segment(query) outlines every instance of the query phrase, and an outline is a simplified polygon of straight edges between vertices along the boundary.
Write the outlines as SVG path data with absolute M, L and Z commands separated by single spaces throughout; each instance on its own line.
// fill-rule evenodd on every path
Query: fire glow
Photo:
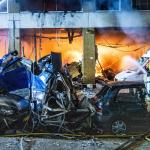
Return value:
M 128 56 L 130 56 L 136 59 L 139 59 L 143 54 L 146 51 L 150 48 L 150 40 L 144 39 L 144 37 L 150 36 L 146 34 L 143 38 L 143 40 L 137 40 L 133 38 L 137 36 L 132 37 L 126 34 L 120 30 L 110 29 L 104 30 L 96 31 L 96 44 L 98 47 L 98 51 L 99 55 L 98 58 L 100 63 L 104 70 L 110 68 L 114 70 L 112 71 L 118 72 L 124 68 L 125 64 L 129 63 L 130 62 L 123 61 L 123 57 Z M 42 33 L 42 37 L 50 37 L 48 38 L 44 38 L 41 39 L 37 38 L 37 54 L 38 58 L 39 58 L 46 55 L 51 53 L 51 51 L 56 52 L 61 52 L 62 54 L 63 64 L 70 63 L 76 61 L 82 61 L 83 51 L 83 41 L 82 36 L 76 37 L 74 38 L 72 43 L 70 45 L 68 39 L 63 37 L 68 37 L 67 33 L 63 33 L 59 32 L 57 34 L 53 32 L 54 33 Z M 21 47 L 24 47 L 25 55 L 28 58 L 34 60 L 34 47 L 33 36 L 24 36 L 21 40 Z M 0 57 L 5 53 L 7 52 L 8 44 L 7 45 L 8 41 L 6 42 L 7 38 L 3 36 L 0 36 L 0 47 L 1 45 Z M 101 74 L 101 69 L 99 64 L 97 62 L 96 69 L 96 75 Z M 143 37 L 138 36 L 137 38 L 141 38 Z M 25 32 L 28 34 L 28 31 Z M 1 34 L 5 34 L 3 33 L 1 32 Z M 147 34 L 149 34 L 148 31 Z M 62 37 L 64 38 L 59 38 Z

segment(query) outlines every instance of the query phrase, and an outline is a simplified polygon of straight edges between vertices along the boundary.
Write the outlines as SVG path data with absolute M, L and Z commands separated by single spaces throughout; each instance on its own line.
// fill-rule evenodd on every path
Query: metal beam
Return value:
M 9 18 L 13 18 L 13 15 L 16 22 L 16 28 L 23 28 L 21 29 L 30 28 L 80 28 L 95 28 L 116 27 L 150 27 L 150 11 L 140 11 L 142 12 L 132 11 L 127 12 L 125 11 L 121 12 L 117 12 L 113 11 L 111 12 L 105 11 L 101 11 L 103 12 L 80 12 L 72 13 L 70 12 L 65 14 L 62 12 L 51 12 L 43 14 L 44 13 L 34 13 L 26 12 L 18 13 L 12 14 L 14 13 L 4 14 L 0 14 L 0 20 L 1 18 L 0 24 L 0 28 L 13 28 L 13 24 L 11 19 Z

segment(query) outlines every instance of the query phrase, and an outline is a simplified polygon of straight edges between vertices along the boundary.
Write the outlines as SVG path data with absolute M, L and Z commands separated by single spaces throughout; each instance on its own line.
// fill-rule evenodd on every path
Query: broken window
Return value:
M 21 11 L 30 11 L 34 12 L 45 11 L 80 11 L 81 9 L 81 0 L 35 0 L 37 1 L 33 0 L 28 1 L 26 0 L 22 0 L 20 1 Z
M 138 87 L 136 88 L 128 88 L 120 89 L 118 93 L 117 99 L 116 100 L 120 102 L 136 102 L 140 101 L 144 99 L 145 92 L 143 88 L 142 87 Z
M 150 10 L 150 1 L 148 0 L 132 0 L 133 9 L 144 10 Z
M 119 0 L 96 0 L 96 6 L 97 10 L 120 10 L 120 7 L 121 3 L 120 5 L 121 1 Z
M 8 0 L 0 0 L 0 13 L 7 12 L 8 11 L 7 7 L 8 9 L 7 5 L 8 7 Z

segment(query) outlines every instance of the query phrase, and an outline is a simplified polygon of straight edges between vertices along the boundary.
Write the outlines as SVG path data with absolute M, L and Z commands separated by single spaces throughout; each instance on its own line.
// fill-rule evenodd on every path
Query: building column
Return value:
M 84 28 L 82 33 L 83 37 L 83 58 L 82 67 L 83 79 L 83 83 L 86 84 L 95 84 L 95 54 L 96 54 L 95 51 L 95 29 L 93 28 Z M 92 12 L 92 11 L 94 12 L 96 7 L 95 6 L 95 0 L 83 0 L 83 11 L 86 12 Z
M 17 50 L 19 53 L 20 55 L 20 46 L 21 48 L 20 44 L 21 46 L 20 41 L 20 30 L 18 26 L 17 27 L 18 23 L 16 22 L 19 22 L 19 18 L 17 18 L 15 13 L 16 13 L 20 12 L 20 8 L 19 1 L 14 0 L 10 0 L 8 1 L 8 5 L 9 21 L 9 42 L 8 42 L 9 44 L 8 49 L 9 51 L 13 50 Z
M 92 27 L 91 29 L 83 29 L 83 61 L 82 66 L 83 78 L 83 82 L 86 84 L 95 84 L 95 31 Z

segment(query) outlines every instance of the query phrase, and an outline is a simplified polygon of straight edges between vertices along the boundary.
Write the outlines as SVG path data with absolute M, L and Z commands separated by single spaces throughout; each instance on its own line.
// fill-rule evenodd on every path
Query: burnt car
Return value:
M 106 84 L 101 90 L 95 97 L 96 101 L 97 112 L 96 119 L 97 124 L 102 125 L 103 130 L 111 132 L 110 131 L 114 134 L 120 134 L 131 133 L 147 130 L 149 126 L 150 122 L 150 113 L 147 109 L 147 105 L 145 101 L 146 92 L 145 88 L 144 83 L 139 82 L 135 82 L 121 81 L 122 82 L 117 82 Z
M 61 54 L 52 52 L 51 54 L 46 56 L 42 58 L 37 62 L 33 62 L 23 57 L 19 57 L 17 52 L 18 51 L 14 50 L 3 56 L 0 60 L 0 133 L 4 135 L 6 131 L 11 130 L 19 130 L 24 132 L 28 132 L 40 129 L 40 132 L 42 129 L 47 132 L 73 132 L 81 130 L 84 131 L 92 129 L 92 116 L 95 115 L 95 108 L 91 105 L 86 97 L 83 97 L 80 101 L 77 96 L 76 91 L 72 83 L 72 80 L 67 69 L 62 69 Z

